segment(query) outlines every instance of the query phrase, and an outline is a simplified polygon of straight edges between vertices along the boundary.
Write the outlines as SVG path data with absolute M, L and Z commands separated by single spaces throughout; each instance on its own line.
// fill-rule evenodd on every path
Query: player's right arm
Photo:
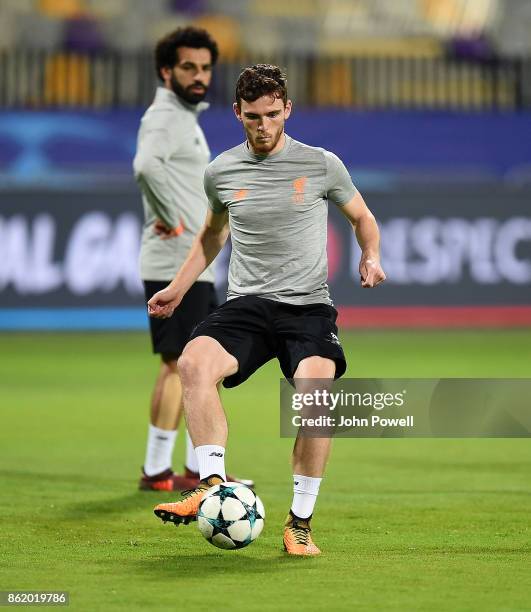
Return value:
M 212 262 L 224 246 L 229 234 L 228 212 L 225 208 L 222 212 L 208 211 L 204 226 L 197 236 L 187 257 L 174 279 L 166 288 L 156 293 L 148 302 L 148 315 L 158 318 L 169 318 L 180 303 L 186 293 L 197 280 L 200 275 Z
M 167 237 L 179 235 L 182 228 L 178 205 L 169 183 L 167 165 L 169 158 L 176 146 L 176 126 L 171 121 L 172 115 L 165 111 L 158 111 L 149 118 L 149 123 L 142 128 L 133 165 L 135 178 L 155 216 L 160 220 L 158 233 Z

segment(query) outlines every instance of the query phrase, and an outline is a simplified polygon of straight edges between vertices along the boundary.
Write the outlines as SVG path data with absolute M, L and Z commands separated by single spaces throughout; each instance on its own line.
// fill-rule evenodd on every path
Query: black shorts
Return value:
M 213 283 L 198 280 L 185 295 L 181 303 L 175 310 L 172 316 L 167 319 L 160 319 L 149 317 L 149 322 L 153 349 L 153 353 L 159 353 L 177 357 L 181 354 L 195 327 L 206 318 L 218 305 L 217 297 Z M 149 281 L 143 281 L 147 301 L 157 292 L 167 287 L 170 281 Z
M 244 381 L 259 368 L 273 357 L 277 357 L 284 376 L 288 379 L 292 378 L 301 360 L 311 356 L 319 356 L 332 359 L 336 365 L 335 379 L 341 377 L 346 369 L 346 360 L 337 336 L 338 329 L 336 325 L 337 311 L 331 306 L 325 304 L 291 305 L 254 296 L 243 296 L 228 301 L 220 306 L 194 330 L 191 339 L 200 336 L 209 336 L 218 341 L 226 351 L 237 359 L 239 366 L 238 372 L 226 378 L 222 384 L 226 387 L 235 387 Z

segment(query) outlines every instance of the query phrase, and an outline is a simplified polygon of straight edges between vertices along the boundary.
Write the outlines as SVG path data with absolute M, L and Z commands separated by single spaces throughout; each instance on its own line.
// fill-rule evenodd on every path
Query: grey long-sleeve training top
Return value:
M 188 104 L 171 91 L 163 87 L 158 87 L 153 104 L 147 110 L 142 118 L 137 141 L 137 150 L 133 165 L 135 177 L 141 189 L 145 218 L 142 236 L 140 259 L 140 273 L 143 280 L 171 281 L 186 258 L 194 239 L 204 222 L 208 205 L 203 186 L 204 171 L 210 159 L 210 151 L 202 130 L 197 121 L 199 114 L 210 105 L 203 102 L 196 105 Z M 163 241 L 153 230 L 156 219 L 162 220 L 168 227 L 181 229 L 178 236 Z M 212 264 L 197 280 L 213 282 L 214 276 Z

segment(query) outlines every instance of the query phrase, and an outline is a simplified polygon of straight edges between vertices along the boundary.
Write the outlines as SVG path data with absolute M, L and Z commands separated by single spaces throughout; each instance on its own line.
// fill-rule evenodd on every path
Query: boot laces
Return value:
M 290 529 L 293 534 L 295 541 L 299 544 L 305 545 L 305 546 L 309 544 L 310 534 L 310 528 L 305 526 L 301 526 L 297 521 L 293 521 L 292 526 L 291 524 Z
M 186 499 L 193 496 L 193 495 L 198 494 L 204 491 L 205 489 L 201 487 L 197 487 L 195 488 L 181 491 L 181 495 L 183 499 Z

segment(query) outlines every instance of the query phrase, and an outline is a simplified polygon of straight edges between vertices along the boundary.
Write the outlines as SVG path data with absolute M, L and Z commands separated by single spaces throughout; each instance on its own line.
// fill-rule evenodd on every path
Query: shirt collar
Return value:
M 268 161 L 275 161 L 284 158 L 288 153 L 293 139 L 284 132 L 285 138 L 285 142 L 283 148 L 275 153 L 270 155 L 268 154 L 257 154 L 252 151 L 249 145 L 247 140 L 242 143 L 243 148 L 246 156 L 254 160 L 259 162 Z
M 207 102 L 202 101 L 197 104 L 190 104 L 165 87 L 159 86 L 156 91 L 155 98 L 155 102 L 168 102 L 173 104 L 179 108 L 192 112 L 197 115 L 209 108 L 210 104 Z

